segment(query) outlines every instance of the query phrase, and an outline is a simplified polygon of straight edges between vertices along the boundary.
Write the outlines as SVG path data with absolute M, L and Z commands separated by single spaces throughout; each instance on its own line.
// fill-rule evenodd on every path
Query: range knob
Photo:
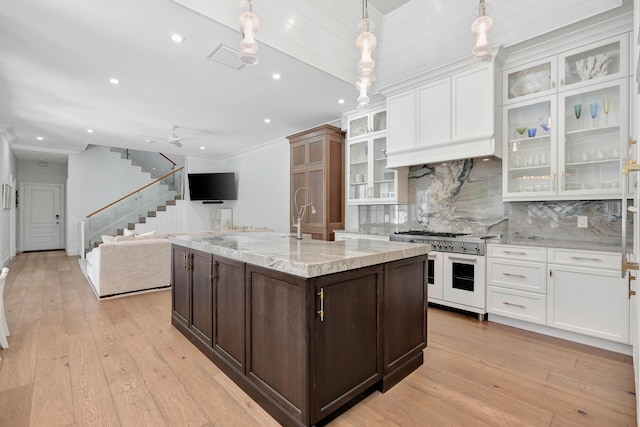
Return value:
M 466 246 L 463 244 L 461 244 L 460 249 L 461 251 L 466 252 L 467 250 Z

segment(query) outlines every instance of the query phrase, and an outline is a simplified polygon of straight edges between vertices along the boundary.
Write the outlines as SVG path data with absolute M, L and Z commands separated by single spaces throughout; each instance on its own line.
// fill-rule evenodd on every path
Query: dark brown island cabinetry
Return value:
M 366 391 L 377 388 L 383 393 L 423 363 L 422 351 L 426 346 L 426 279 L 427 257 L 423 255 L 313 278 L 305 278 L 173 245 L 173 305 L 172 324 L 281 424 L 295 426 L 311 426 L 328 417 Z M 209 271 L 208 276 L 199 272 L 200 268 Z M 212 331 L 209 339 L 205 330 Z

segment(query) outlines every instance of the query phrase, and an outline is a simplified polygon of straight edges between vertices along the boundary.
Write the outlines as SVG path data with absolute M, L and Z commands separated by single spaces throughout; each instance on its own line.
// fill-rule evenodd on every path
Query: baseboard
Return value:
M 580 334 L 546 326 L 509 318 L 492 314 L 488 314 L 488 321 L 497 323 L 542 334 L 599 348 L 631 356 L 633 350 L 631 345 L 610 341 L 603 339 Z

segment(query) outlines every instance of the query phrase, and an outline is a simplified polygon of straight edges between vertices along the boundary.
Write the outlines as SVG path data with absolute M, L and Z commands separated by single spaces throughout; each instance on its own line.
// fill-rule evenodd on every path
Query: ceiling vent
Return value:
M 220 43 L 207 55 L 207 59 L 216 62 L 234 69 L 239 69 L 243 68 L 245 64 L 241 63 L 239 59 L 240 52 L 239 51 L 221 43 Z

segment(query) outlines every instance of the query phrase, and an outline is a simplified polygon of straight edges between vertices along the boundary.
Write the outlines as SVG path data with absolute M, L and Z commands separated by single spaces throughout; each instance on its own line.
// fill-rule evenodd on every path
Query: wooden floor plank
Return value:
M 64 251 L 19 254 L 11 263 L 5 291 L 5 309 L 11 332 L 9 349 L 0 350 L 0 426 L 83 426 L 87 425 L 160 426 L 278 426 L 276 422 L 171 325 L 171 291 L 162 291 L 98 301 L 80 269 L 76 257 L 67 257 Z M 488 322 L 478 322 L 475 316 L 429 307 L 428 348 L 424 350 L 425 364 L 385 394 L 374 392 L 327 423 L 330 427 L 480 426 L 484 425 L 553 426 L 635 426 L 635 402 L 632 361 L 628 356 Z

